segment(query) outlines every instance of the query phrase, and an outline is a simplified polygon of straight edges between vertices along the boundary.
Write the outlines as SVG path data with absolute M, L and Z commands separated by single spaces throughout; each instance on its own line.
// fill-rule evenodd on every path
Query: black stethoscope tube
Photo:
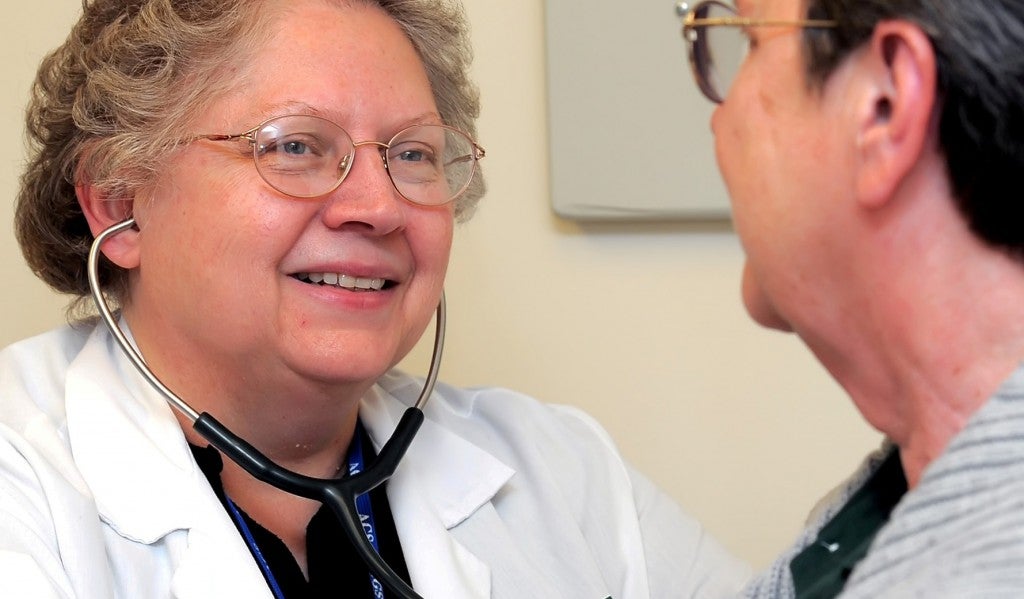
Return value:
M 194 430 L 237 464 L 259 480 L 291 494 L 319 501 L 327 506 L 333 511 L 346 535 L 378 580 L 392 592 L 404 599 L 421 599 L 418 595 L 396 574 L 367 541 L 355 504 L 356 497 L 370 491 L 391 477 L 424 419 L 422 411 L 414 406 L 405 411 L 395 430 L 375 460 L 361 473 L 336 479 L 322 479 L 305 476 L 280 467 L 207 413 L 202 413 L 193 424 Z
M 424 420 L 422 409 L 436 382 L 444 342 L 445 320 L 445 303 L 443 293 L 437 310 L 434 346 L 429 372 L 417 403 L 406 410 L 391 436 L 375 459 L 360 474 L 344 476 L 338 479 L 320 479 L 293 472 L 276 464 L 250 444 L 233 433 L 208 413 L 198 413 L 162 383 L 148 367 L 139 352 L 130 344 L 107 305 L 99 284 L 98 269 L 101 246 L 106 239 L 134 226 L 134 219 L 128 219 L 105 230 L 96 237 L 90 249 L 87 267 L 90 289 L 101 317 L 121 349 L 144 378 L 172 405 L 193 422 L 193 429 L 217 449 L 257 479 L 291 494 L 322 502 L 334 512 L 349 540 L 375 576 L 390 592 L 404 599 L 422 599 L 380 556 L 366 538 L 355 504 L 356 497 L 369 491 L 388 480 L 393 474 Z

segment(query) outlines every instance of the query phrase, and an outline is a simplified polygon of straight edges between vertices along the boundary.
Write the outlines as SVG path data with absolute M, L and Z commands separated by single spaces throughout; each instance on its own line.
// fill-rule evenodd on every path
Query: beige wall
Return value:
M 664 488 L 737 554 L 761 566 L 794 535 L 811 504 L 857 464 L 864 452 L 879 441 L 796 338 L 759 329 L 746 318 L 737 294 L 743 252 L 729 229 L 677 225 L 582 226 L 556 218 L 548 207 L 542 0 L 465 0 L 473 25 L 477 53 L 476 74 L 484 95 L 479 137 L 489 152 L 485 162 L 490 189 L 476 218 L 459 229 L 449 279 L 449 344 L 441 377 L 462 385 L 508 385 L 549 401 L 581 405 L 608 428 L 626 456 Z M 45 50 L 58 42 L 78 8 L 78 0 L 41 0 L 24 4 L 2 23 L 4 59 L 0 113 L 10 142 L 0 148 L 0 190 L 9 200 L 0 203 L 0 220 L 9 223 L 21 157 L 21 113 L 34 65 Z M 0 345 L 62 322 L 61 300 L 46 291 L 24 267 L 11 235 L 0 236 L 0 279 L 4 282 Z M 406 363 L 419 370 L 418 359 Z

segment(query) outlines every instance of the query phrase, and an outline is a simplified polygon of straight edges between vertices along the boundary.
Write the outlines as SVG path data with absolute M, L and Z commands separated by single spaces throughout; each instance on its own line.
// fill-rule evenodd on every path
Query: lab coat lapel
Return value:
M 247 548 L 241 543 L 224 542 L 226 533 L 239 537 L 229 521 L 230 530 L 225 530 L 220 527 L 193 527 L 188 534 L 188 548 L 178 564 L 171 583 L 172 596 L 183 599 L 196 599 L 213 597 L 255 599 L 272 599 L 272 593 Z
M 239 535 L 196 465 L 176 419 L 164 399 L 146 383 L 114 346 L 111 335 L 98 326 L 67 372 L 66 410 L 70 443 L 79 469 L 94 496 L 101 519 L 122 537 L 148 546 L 167 537 L 172 562 L 163 565 L 173 569 L 171 586 L 174 597 L 270 597 L 268 587 Z
M 213 596 L 255 598 L 272 596 L 240 536 L 195 464 L 176 419 L 164 399 L 149 386 L 120 353 L 108 332 L 98 326 L 67 372 L 66 403 L 69 441 L 81 474 L 91 490 L 103 521 L 126 540 L 149 545 L 169 537 L 167 567 L 174 568 L 171 585 L 173 595 L 184 599 Z M 428 416 L 388 486 L 389 499 L 413 585 L 426 598 L 479 599 L 491 596 L 491 568 L 457 541 L 449 530 L 473 515 L 479 507 L 489 502 L 515 471 L 485 451 L 431 421 Z M 377 385 L 362 404 L 361 415 L 377 451 L 390 436 L 406 406 Z
M 473 515 L 482 506 L 489 502 L 514 473 L 512 469 L 490 454 L 431 421 L 428 415 L 388 485 L 388 495 L 412 582 L 418 593 L 427 598 L 478 599 L 491 596 L 491 573 L 489 567 L 456 540 L 449 530 Z M 361 407 L 360 415 L 378 451 L 391 434 L 406 407 L 400 401 L 377 386 L 368 394 Z

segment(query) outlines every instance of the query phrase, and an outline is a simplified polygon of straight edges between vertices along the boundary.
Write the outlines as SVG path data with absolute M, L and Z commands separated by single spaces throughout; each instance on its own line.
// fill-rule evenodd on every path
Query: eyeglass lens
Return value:
M 292 115 L 269 120 L 255 134 L 254 154 L 258 171 L 268 184 L 286 194 L 299 197 L 315 197 L 328 193 L 339 186 L 352 167 L 357 145 L 344 129 L 328 120 L 313 116 Z M 413 202 L 428 205 L 442 205 L 460 195 L 472 180 L 478 157 L 473 142 L 458 130 L 438 125 L 416 125 L 400 132 L 385 145 L 371 141 L 365 144 L 384 152 L 387 171 L 395 187 L 402 196 Z
M 693 29 L 692 54 L 695 68 L 701 79 L 700 83 L 702 90 L 711 99 L 716 102 L 723 102 L 746 56 L 749 42 L 742 28 L 735 26 L 701 26 Z M 705 2 L 697 7 L 694 15 L 696 19 L 727 19 L 736 17 L 735 11 L 729 6 L 716 2 Z

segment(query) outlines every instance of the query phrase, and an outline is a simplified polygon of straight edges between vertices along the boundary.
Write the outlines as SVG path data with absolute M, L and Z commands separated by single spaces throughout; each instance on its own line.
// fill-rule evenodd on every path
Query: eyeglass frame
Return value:
M 402 128 L 386 142 L 367 140 L 356 142 L 345 128 L 331 120 L 317 115 L 299 113 L 279 115 L 266 119 L 254 127 L 239 134 L 201 134 L 194 136 L 191 140 L 226 141 L 245 139 L 251 146 L 254 166 L 261 179 L 273 189 L 287 196 L 300 199 L 320 198 L 338 189 L 347 177 L 355 161 L 356 150 L 361 146 L 377 146 L 390 182 L 402 198 L 414 204 L 422 206 L 444 206 L 450 204 L 466 192 L 476 175 L 479 161 L 486 156 L 486 152 L 469 133 L 449 125 L 434 123 L 418 123 Z M 299 117 L 312 118 L 329 123 L 344 133 L 352 143 L 351 155 L 346 154 L 342 163 L 342 173 L 332 187 L 314 195 L 300 195 L 287 192 L 268 180 L 259 165 L 259 147 L 257 143 L 257 133 L 271 122 L 288 117 Z M 464 160 L 472 160 L 473 166 L 469 176 L 461 188 L 445 201 L 440 203 L 426 203 L 409 198 L 398 186 L 391 173 L 387 152 L 396 139 L 409 130 L 423 126 L 438 127 L 462 135 L 470 142 L 472 153 L 458 158 Z
M 723 26 L 730 27 L 790 26 L 804 28 L 836 28 L 839 21 L 823 19 L 802 19 L 798 20 L 766 19 L 739 17 L 735 7 L 720 0 L 703 0 L 690 7 L 685 0 L 676 4 L 676 13 L 683 21 L 682 36 L 687 45 L 688 57 L 692 73 L 697 84 L 703 95 L 715 104 L 724 103 L 724 98 L 714 86 L 699 66 L 694 48 L 700 29 Z M 717 5 L 738 16 L 702 19 L 696 18 L 697 11 L 710 5 Z

